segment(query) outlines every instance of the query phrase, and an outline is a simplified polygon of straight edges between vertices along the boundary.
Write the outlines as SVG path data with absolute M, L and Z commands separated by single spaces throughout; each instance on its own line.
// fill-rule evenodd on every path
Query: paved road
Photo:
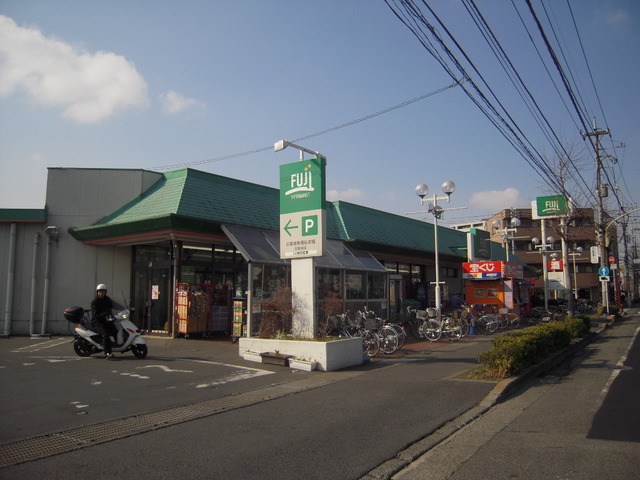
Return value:
M 259 479 L 359 479 L 388 478 L 409 461 L 416 460 L 411 467 L 398 473 L 398 478 L 450 478 L 412 475 L 431 475 L 434 466 L 421 454 L 459 428 L 494 388 L 495 383 L 459 380 L 460 374 L 476 366 L 475 357 L 489 346 L 490 337 L 477 336 L 456 343 L 412 344 L 405 356 L 384 357 L 369 364 L 339 372 L 303 372 L 247 362 L 237 356 L 237 346 L 223 342 L 149 339 L 150 356 L 142 361 L 126 355 L 111 362 L 96 358 L 77 359 L 65 339 L 36 340 L 17 338 L 0 340 L 0 381 L 4 387 L 0 396 L 0 466 L 0 478 L 23 479 L 67 479 L 92 477 L 105 479 L 119 476 L 164 479 L 254 478 Z M 585 397 L 561 391 L 570 383 L 571 370 L 567 376 L 556 374 L 484 414 L 468 427 L 511 417 L 515 439 L 535 456 L 511 453 L 508 445 L 492 445 L 493 434 L 476 449 L 491 448 L 487 456 L 493 465 L 525 465 L 545 461 L 535 449 L 540 438 L 530 426 L 514 424 L 525 405 L 540 405 L 537 414 L 563 421 L 574 410 L 584 410 L 595 386 L 585 387 Z M 589 379 L 609 377 L 621 353 L 615 359 L 594 357 Z M 614 327 L 598 348 L 630 339 L 627 330 L 636 320 L 628 320 Z M 466 467 L 472 472 L 475 455 L 449 471 L 461 478 L 520 478 L 497 475 L 482 477 L 465 476 Z M 615 442 L 624 460 L 631 451 L 638 457 L 635 443 Z M 458 445 L 459 451 L 467 452 L 481 440 Z M 611 392 L 622 377 L 625 369 L 611 385 Z M 537 399 L 550 399 L 550 405 L 539 404 Z M 571 437 L 583 442 L 586 433 Z M 499 409 L 512 408 L 506 416 Z M 444 451 L 439 445 L 430 452 Z M 443 457 L 460 458 L 455 453 Z M 463 436 L 454 433 L 450 440 Z M 26 460 L 15 460 L 25 454 Z
M 631 480 L 640 478 L 640 346 L 638 316 L 619 323 L 604 332 L 600 339 L 592 344 L 580 355 L 535 381 L 518 395 L 497 406 L 429 452 L 393 478 L 397 480 L 439 480 L 522 479 Z
M 0 341 L 0 380 L 4 388 L 0 401 L 1 443 L 0 456 L 15 464 L 20 455 L 45 457 L 1 468 L 0 477 L 16 479 L 38 478 L 46 471 L 49 479 L 86 478 L 88 464 L 94 478 L 112 478 L 117 474 L 157 479 L 170 478 L 201 479 L 238 477 L 267 479 L 298 478 L 358 478 L 480 402 L 493 389 L 494 383 L 460 381 L 455 376 L 476 366 L 475 357 L 490 345 L 488 337 L 469 337 L 461 342 L 409 345 L 410 355 L 381 358 L 367 365 L 338 372 L 303 372 L 244 361 L 238 355 L 238 346 L 222 342 L 149 339 L 149 356 L 141 361 L 128 354 L 111 361 L 98 358 L 77 359 L 66 339 L 34 340 L 22 337 Z

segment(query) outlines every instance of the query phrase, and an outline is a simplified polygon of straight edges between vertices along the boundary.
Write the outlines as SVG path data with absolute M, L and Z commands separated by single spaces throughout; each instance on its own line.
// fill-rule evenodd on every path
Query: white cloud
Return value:
M 626 24 L 629 19 L 629 15 L 626 11 L 622 10 L 615 10 L 604 16 L 606 22 L 611 25 L 616 26 L 622 24 Z
M 353 202 L 363 198 L 365 193 L 360 190 L 353 188 L 351 188 L 343 191 L 333 190 L 326 191 L 327 200 L 331 201 L 335 201 L 340 200 Z
M 165 113 L 174 114 L 189 108 L 201 106 L 199 102 L 194 99 L 188 98 L 177 92 L 173 91 L 169 91 L 158 96 L 162 104 L 162 109 Z
M 116 54 L 102 51 L 95 53 L 80 51 L 61 41 L 46 37 L 37 29 L 19 27 L 11 18 L 0 15 L 0 96 L 7 96 L 19 90 L 25 91 L 36 104 L 48 107 L 62 107 L 64 116 L 78 123 L 97 123 L 122 111 L 135 107 L 146 107 L 148 103 L 146 82 L 136 69 L 133 63 Z
M 469 207 L 479 210 L 486 210 L 492 212 L 496 212 L 510 208 L 525 208 L 530 205 L 530 201 L 520 196 L 520 191 L 515 188 L 508 188 L 501 191 L 494 190 L 492 191 L 476 192 L 471 195 Z

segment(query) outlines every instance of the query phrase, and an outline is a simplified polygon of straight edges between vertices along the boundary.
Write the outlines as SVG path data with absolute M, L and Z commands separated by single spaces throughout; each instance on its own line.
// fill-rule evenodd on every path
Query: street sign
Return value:
M 549 260 L 547 265 L 549 271 L 564 271 L 564 264 L 563 260 Z
M 314 158 L 280 166 L 280 255 L 282 259 L 303 258 L 323 255 L 326 235 L 325 229 L 326 219 L 325 209 L 326 191 L 325 175 L 326 163 L 325 158 Z
M 554 196 L 536 197 L 536 202 L 532 202 L 532 218 L 535 219 L 552 218 L 568 214 L 569 212 L 569 208 L 565 195 L 552 195 Z
M 594 264 L 598 264 L 600 256 L 599 251 L 599 247 L 597 246 L 591 246 L 590 249 L 590 255 L 591 263 Z
M 610 272 L 610 270 L 608 267 L 604 267 L 604 266 L 599 268 L 598 272 L 600 276 L 609 276 Z
M 609 256 L 608 259 L 609 264 L 613 264 L 616 263 L 616 257 L 614 256 Z
M 610 277 L 609 276 L 605 276 L 601 275 L 599 278 L 600 282 L 608 282 L 610 281 Z

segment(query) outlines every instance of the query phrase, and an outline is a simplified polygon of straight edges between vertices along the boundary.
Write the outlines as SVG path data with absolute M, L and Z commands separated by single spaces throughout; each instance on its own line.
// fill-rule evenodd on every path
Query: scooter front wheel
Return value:
M 73 347 L 76 354 L 81 357 L 87 357 L 91 355 L 93 351 L 93 346 L 89 344 L 84 340 L 77 338 L 73 343 Z
M 136 357 L 141 359 L 146 357 L 148 352 L 148 349 L 146 344 L 134 344 L 130 347 L 133 353 Z

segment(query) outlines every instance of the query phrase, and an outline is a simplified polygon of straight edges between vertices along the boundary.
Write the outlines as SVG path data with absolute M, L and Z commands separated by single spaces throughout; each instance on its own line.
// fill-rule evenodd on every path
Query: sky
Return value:
M 427 17 L 436 30 L 463 65 L 469 78 L 460 85 L 463 74 L 450 74 L 400 18 L 401 0 L 270 0 L 0 0 L 0 208 L 45 208 L 47 167 L 129 168 L 165 171 L 187 167 L 278 188 L 280 165 L 299 160 L 299 152 L 291 147 L 275 153 L 273 144 L 284 138 L 327 156 L 327 199 L 342 200 L 397 214 L 425 210 L 414 190 L 420 182 L 429 186 L 429 195 L 442 195 L 440 184 L 451 179 L 457 186 L 443 212 L 443 225 L 482 220 L 506 208 L 528 208 L 536 197 L 560 193 L 464 91 L 476 83 L 513 124 L 533 151 L 554 166 L 564 154 L 572 158 L 573 172 L 566 182 L 581 206 L 593 206 L 596 173 L 594 151 L 584 133 L 593 126 L 611 133 L 603 137 L 606 178 L 627 210 L 638 201 L 640 138 L 640 3 L 635 0 L 531 0 L 589 125 L 577 123 L 578 117 L 524 0 L 436 0 L 427 2 L 437 17 Z M 475 3 L 534 101 L 525 102 L 506 75 L 468 12 Z M 607 209 L 617 210 L 617 200 L 611 195 L 606 201 Z M 561 149 L 549 137 L 540 123 L 548 124 Z

